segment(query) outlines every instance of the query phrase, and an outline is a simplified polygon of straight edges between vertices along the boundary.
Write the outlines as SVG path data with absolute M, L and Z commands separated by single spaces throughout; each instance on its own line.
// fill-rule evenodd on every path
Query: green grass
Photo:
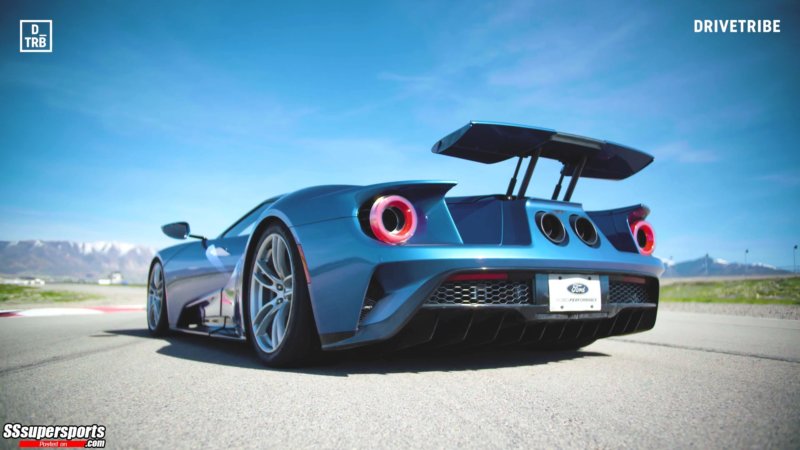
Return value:
M 678 283 L 661 287 L 660 301 L 671 302 L 731 303 L 800 305 L 800 277 L 787 278 L 764 279 L 754 280 L 738 280 L 703 282 Z
M 53 303 L 74 302 L 99 298 L 99 296 L 85 293 L 51 290 L 47 290 L 36 287 L 0 284 L 0 304 L 7 303 Z

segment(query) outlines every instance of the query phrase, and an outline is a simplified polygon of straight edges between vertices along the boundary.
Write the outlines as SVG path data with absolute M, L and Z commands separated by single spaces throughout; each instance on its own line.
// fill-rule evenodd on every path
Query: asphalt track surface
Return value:
M 193 336 L 147 337 L 144 312 L 80 316 L 0 319 L 0 412 L 4 423 L 43 424 L 105 424 L 107 448 L 312 447 L 334 448 L 477 447 L 533 447 L 800 448 L 800 321 L 662 311 L 654 331 L 600 341 L 578 352 L 546 353 L 504 349 L 465 352 L 409 353 L 382 355 L 348 354 L 326 365 L 299 370 L 272 370 L 261 367 L 246 345 Z M 0 440 L 0 447 L 16 448 L 18 442 Z

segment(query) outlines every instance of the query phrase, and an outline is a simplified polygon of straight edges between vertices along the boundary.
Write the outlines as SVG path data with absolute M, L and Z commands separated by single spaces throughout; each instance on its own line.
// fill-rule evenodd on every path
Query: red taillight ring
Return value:
M 370 227 L 375 237 L 384 242 L 390 244 L 401 244 L 409 240 L 415 234 L 417 223 L 417 216 L 414 208 L 410 201 L 401 196 L 396 195 L 392 195 L 378 198 L 371 208 L 369 217 Z M 398 227 L 391 230 L 387 228 L 384 222 L 384 213 L 388 210 L 401 215 L 402 223 L 397 223 Z
M 631 224 L 631 231 L 635 242 L 640 253 L 644 255 L 651 255 L 655 249 L 655 234 L 652 226 L 648 222 L 641 220 Z M 644 244 L 642 244 L 639 239 L 639 233 L 642 233 L 644 238 Z

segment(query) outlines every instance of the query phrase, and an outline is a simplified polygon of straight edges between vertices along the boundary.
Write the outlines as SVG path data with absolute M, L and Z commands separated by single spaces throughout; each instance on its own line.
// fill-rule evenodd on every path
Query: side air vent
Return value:
M 359 323 L 361 323 L 365 318 L 386 294 L 376 276 L 373 276 L 368 287 L 362 306 L 359 318 Z

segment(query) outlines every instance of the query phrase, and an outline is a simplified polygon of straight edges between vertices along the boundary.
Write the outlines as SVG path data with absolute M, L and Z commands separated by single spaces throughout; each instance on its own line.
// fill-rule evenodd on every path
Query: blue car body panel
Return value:
M 309 293 L 316 325 L 324 349 L 346 348 L 387 340 L 398 334 L 424 306 L 427 298 L 453 274 L 478 271 L 527 272 L 536 281 L 536 295 L 547 295 L 540 277 L 550 273 L 598 274 L 606 284 L 613 275 L 636 276 L 654 280 L 664 271 L 659 259 L 639 253 L 629 229 L 632 212 L 648 211 L 640 205 L 608 211 L 586 212 L 580 203 L 499 195 L 448 198 L 444 196 L 456 183 L 444 181 L 405 181 L 363 186 L 342 185 L 309 187 L 277 198 L 261 210 L 252 234 L 191 242 L 161 250 L 156 257 L 164 266 L 170 328 L 244 340 L 242 285 L 248 253 L 260 231 L 277 220 L 288 228 L 302 249 L 309 278 Z M 522 143 L 541 145 L 559 134 L 551 130 L 474 122 L 437 143 L 433 150 L 476 161 L 523 156 Z M 400 195 L 411 201 L 420 220 L 414 235 L 405 245 L 386 245 L 365 231 L 364 209 L 380 196 Z M 598 149 L 588 151 L 590 174 L 603 178 L 625 178 L 653 161 L 649 155 L 602 141 Z M 566 225 L 574 215 L 588 217 L 599 231 L 599 243 L 594 246 L 585 245 L 568 225 L 566 243 L 554 244 L 542 234 L 534 219 L 538 212 L 552 212 Z M 532 306 L 526 314 L 527 319 L 566 318 Z M 604 309 L 591 317 L 613 317 L 621 309 L 604 301 Z M 368 310 L 364 310 L 370 288 L 379 284 L 380 296 Z M 554 150 L 544 158 L 563 154 Z M 573 162 L 564 160 L 565 168 Z

